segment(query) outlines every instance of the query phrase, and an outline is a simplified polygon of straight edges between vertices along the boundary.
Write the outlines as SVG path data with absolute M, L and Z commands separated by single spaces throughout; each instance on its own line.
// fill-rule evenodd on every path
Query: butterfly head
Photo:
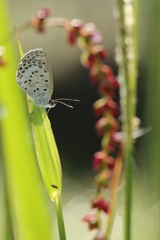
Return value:
M 52 108 L 56 106 L 57 104 L 56 100 L 51 99 L 49 102 L 49 108 Z

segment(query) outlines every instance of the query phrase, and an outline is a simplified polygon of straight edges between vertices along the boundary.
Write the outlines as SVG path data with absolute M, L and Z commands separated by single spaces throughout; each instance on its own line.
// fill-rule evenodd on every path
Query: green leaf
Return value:
M 37 156 L 40 168 L 44 182 L 45 185 L 49 195 L 52 201 L 54 201 L 55 194 L 57 194 L 57 190 L 61 192 L 62 182 L 61 168 L 59 156 L 57 148 L 49 120 L 45 110 L 43 108 L 39 108 L 39 110 L 30 100 L 29 102 L 29 109 L 31 122 L 34 141 Z
M 0 57 L 7 63 L 3 66 L 0 66 L 0 105 L 1 109 L 0 122 L 0 141 L 3 154 L 0 159 L 4 161 L 4 172 L 6 183 L 6 187 L 8 207 L 4 205 L 4 211 L 9 211 L 9 216 L 11 217 L 13 230 L 17 240 L 36 240 L 34 239 L 42 240 L 46 239 L 48 240 L 53 239 L 53 224 L 49 208 L 49 202 L 39 171 L 32 139 L 31 136 L 31 128 L 25 100 L 24 94 L 17 85 L 15 75 L 17 67 L 17 61 L 13 43 L 6 37 L 10 36 L 5 34 L 12 29 L 7 12 L 6 1 L 2 0 L 0 10 L 0 38 L 6 54 Z M 1 239 L 6 240 L 11 238 L 7 236 L 8 231 L 11 232 L 9 223 L 5 219 L 5 214 L 0 214 L 0 221 L 7 225 L 2 227 L 7 232 L 0 235 Z M 60 188 L 60 183 L 57 184 Z M 44 159 L 46 161 L 45 156 Z

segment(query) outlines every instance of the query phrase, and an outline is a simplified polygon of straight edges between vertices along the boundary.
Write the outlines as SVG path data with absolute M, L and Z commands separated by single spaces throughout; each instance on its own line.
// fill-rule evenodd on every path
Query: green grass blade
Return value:
M 39 165 L 42 175 L 44 183 L 51 200 L 55 203 L 58 225 L 60 240 L 65 240 L 66 238 L 63 218 L 61 206 L 61 198 L 62 178 L 61 167 L 59 155 L 58 151 L 52 131 L 50 123 L 48 117 L 44 108 L 37 108 L 34 104 L 29 97 L 27 97 L 28 101 L 28 105 L 31 122 L 32 130 L 34 141 L 35 148 Z M 15 28 L 16 36 L 21 57 L 22 57 L 23 52 L 20 40 L 17 32 Z
M 62 182 L 61 165 L 57 147 L 55 141 L 47 114 L 44 108 L 37 108 L 34 104 L 32 100 L 27 96 L 29 112 L 31 121 L 32 130 L 34 141 L 35 148 L 40 168 L 44 182 L 45 185 L 49 195 L 52 201 L 54 201 L 55 189 L 59 189 L 61 192 Z M 16 27 L 13 24 L 15 32 L 18 45 L 19 51 L 21 58 L 22 58 L 24 54 Z M 55 188 L 51 186 L 56 186 L 56 188 Z
M 45 110 L 42 108 L 38 109 L 33 103 L 29 101 L 29 109 L 33 134 L 35 147 L 39 164 L 45 186 L 52 201 L 54 201 L 54 197 L 57 190 L 61 191 L 62 183 L 62 178 L 60 161 L 58 152 L 54 137 L 52 132 L 51 125 Z M 56 186 L 57 187 L 52 187 L 52 186 Z
M 19 88 L 16 83 L 15 74 L 17 67 L 17 60 L 16 62 L 13 43 L 9 41 L 5 46 L 6 54 L 4 57 L 6 61 L 6 66 L 0 66 L 0 106 L 4 108 L 7 115 L 0 119 L 1 128 L 0 137 L 0 141 L 3 153 L 3 158 L 5 161 L 5 175 L 7 190 L 7 194 L 9 205 L 9 211 L 11 216 L 14 233 L 16 240 L 36 240 L 34 239 L 42 240 L 46 239 L 49 240 L 53 239 L 52 221 L 48 206 L 47 194 L 45 197 L 45 192 L 43 186 L 37 163 L 33 146 L 28 141 L 28 136 L 31 130 L 27 110 L 26 112 L 27 106 L 24 100 L 24 94 Z M 10 31 L 12 27 L 8 18 L 6 5 L 6 1 L 2 0 L 0 10 L 0 40 L 8 32 Z M 1 213 L 0 215 L 1 221 L 3 221 Z

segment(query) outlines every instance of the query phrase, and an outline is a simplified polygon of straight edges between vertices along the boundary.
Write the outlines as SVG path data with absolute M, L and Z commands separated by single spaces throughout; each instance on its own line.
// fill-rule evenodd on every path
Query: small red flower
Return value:
M 112 176 L 112 172 L 109 170 L 104 170 L 98 174 L 97 175 L 95 178 L 94 183 L 96 187 L 101 187 L 105 189 L 106 188 L 108 188 L 108 181 L 111 177 Z
M 107 79 L 108 81 L 112 86 L 114 89 L 118 89 L 119 88 L 119 84 L 115 76 L 111 75 L 110 77 L 109 75 Z
M 82 219 L 82 221 L 86 222 L 87 224 L 88 222 L 88 226 L 90 230 L 97 229 L 98 227 L 98 221 L 96 215 L 88 214 L 89 215 L 85 215 Z
M 109 84 L 105 81 L 101 81 L 98 87 L 98 91 L 100 95 L 104 95 L 109 96 L 112 98 L 116 97 L 115 96 L 115 89 L 111 88 L 110 88 Z
M 90 78 L 92 84 L 96 84 L 99 80 L 99 68 L 98 68 L 95 66 L 93 66 L 90 70 L 89 74 Z
M 76 44 L 76 35 L 73 29 L 71 31 L 67 31 L 67 40 L 70 45 L 71 46 L 72 46 Z
M 115 165 L 115 159 L 113 157 L 109 156 L 107 158 L 107 163 L 108 169 L 113 170 Z
M 109 205 L 107 201 L 102 197 L 95 197 L 97 198 L 93 199 L 92 204 L 92 208 L 98 208 L 100 210 L 104 211 L 106 213 L 110 212 L 109 211 Z
M 91 23 L 86 23 L 88 24 L 85 24 L 82 28 L 80 32 L 81 36 L 86 37 L 84 38 L 92 36 L 95 32 L 96 31 L 96 27 L 95 24 Z
M 51 9 L 46 7 L 41 9 L 40 9 L 37 14 L 37 16 L 32 18 L 30 22 L 30 24 L 31 26 L 36 28 L 39 33 L 44 33 L 45 31 L 44 22 L 46 18 L 50 15 L 51 11 Z
M 94 110 L 96 116 L 100 116 L 107 111 L 111 111 L 111 112 L 115 117 L 119 116 L 120 113 L 118 104 L 114 101 L 112 101 L 114 100 L 110 97 L 106 98 L 102 98 L 96 101 L 93 106 Z
M 71 46 L 75 45 L 77 40 L 77 37 L 80 36 L 80 31 L 84 24 L 81 20 L 77 19 L 73 19 L 71 22 L 67 21 L 64 26 L 67 32 L 67 40 L 70 45 Z
M 72 27 L 73 27 L 78 30 L 81 30 L 84 25 L 84 22 L 82 20 L 78 19 L 73 19 L 71 22 Z
M 108 121 L 106 117 L 101 117 L 103 118 L 99 119 L 95 125 L 95 129 L 98 136 L 102 137 L 104 133 L 104 132 L 109 131 L 112 127 L 112 126 L 111 122 Z
M 95 55 L 91 54 L 89 54 L 88 59 L 88 66 L 91 67 L 92 67 L 95 62 L 96 58 Z
M 107 78 L 111 76 L 115 76 L 114 75 L 112 68 L 105 64 L 102 64 L 100 68 L 100 69 L 103 74 L 107 76 Z
M 102 43 L 103 39 L 102 35 L 96 30 L 90 35 L 90 40 L 92 44 L 98 44 Z
M 93 161 L 93 169 L 95 170 L 99 169 L 99 168 L 105 161 L 105 159 L 106 157 L 104 152 L 97 152 L 94 154 Z

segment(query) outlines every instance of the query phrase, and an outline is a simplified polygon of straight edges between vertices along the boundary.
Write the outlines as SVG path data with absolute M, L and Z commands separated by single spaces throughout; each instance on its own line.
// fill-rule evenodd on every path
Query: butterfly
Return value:
M 55 107 L 56 103 L 60 103 L 67 106 L 72 108 L 73 107 L 69 105 L 61 101 L 64 101 L 62 100 L 78 101 L 80 100 L 75 99 L 68 99 L 66 98 L 52 99 L 53 89 L 54 85 L 53 84 L 53 80 L 51 68 L 48 60 L 46 54 L 42 48 L 38 48 L 29 51 L 25 53 L 21 60 L 21 61 L 18 66 L 18 68 L 16 74 L 17 83 L 22 90 L 29 95 L 31 99 L 32 99 L 36 106 L 40 107 L 49 108 L 49 109 Z

